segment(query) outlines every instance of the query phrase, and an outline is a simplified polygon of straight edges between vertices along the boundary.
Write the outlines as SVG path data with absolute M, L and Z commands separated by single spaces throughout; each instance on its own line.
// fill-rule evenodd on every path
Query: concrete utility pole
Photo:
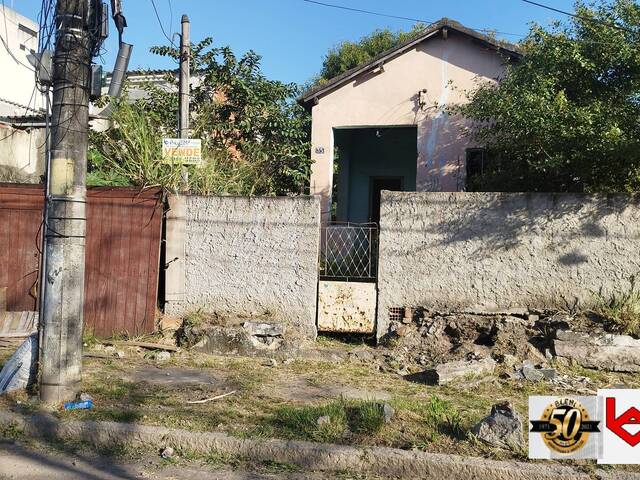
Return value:
M 190 21 L 187 15 L 183 15 L 181 21 L 180 52 L 180 66 L 179 89 L 179 132 L 180 138 L 189 138 L 189 119 L 190 95 Z M 182 174 L 185 192 L 189 189 L 187 166 L 182 165 Z
M 183 15 L 181 21 L 180 61 L 179 99 L 179 130 L 180 138 L 189 138 L 189 118 L 190 90 L 189 86 L 190 80 L 190 22 L 187 15 Z
M 95 2 L 84 0 L 58 0 L 55 13 L 56 43 L 53 64 L 53 95 L 51 141 L 50 194 L 46 202 L 46 225 L 45 229 L 46 249 L 44 270 L 43 301 L 41 306 L 40 365 L 40 399 L 48 403 L 58 403 L 73 399 L 79 391 L 81 379 L 84 286 L 85 234 L 86 221 L 85 210 L 88 137 L 88 112 L 92 53 L 96 40 L 89 32 L 89 25 L 94 25 Z

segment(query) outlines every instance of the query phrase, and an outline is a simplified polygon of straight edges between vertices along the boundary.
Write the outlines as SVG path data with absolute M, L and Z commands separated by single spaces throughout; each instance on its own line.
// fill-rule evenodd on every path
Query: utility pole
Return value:
M 73 399 L 79 391 L 81 381 L 86 217 L 85 213 L 88 136 L 88 112 L 92 55 L 96 40 L 90 33 L 89 26 L 95 24 L 96 2 L 84 0 L 58 0 L 55 13 L 56 41 L 53 63 L 53 93 L 51 143 L 51 167 L 49 173 L 50 192 L 46 200 L 45 223 L 44 231 L 46 244 L 43 292 L 40 321 L 40 399 L 47 403 L 58 403 Z
M 182 15 L 181 24 L 180 49 L 180 66 L 179 89 L 179 137 L 184 139 L 189 138 L 189 119 L 190 97 L 190 21 L 187 15 Z M 188 190 L 188 171 L 186 166 L 182 166 L 183 181 L 185 186 L 185 190 Z

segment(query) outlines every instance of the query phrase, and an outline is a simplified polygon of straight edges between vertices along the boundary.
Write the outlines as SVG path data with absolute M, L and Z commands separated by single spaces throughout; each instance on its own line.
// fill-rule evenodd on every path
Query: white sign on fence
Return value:
M 163 138 L 162 143 L 162 150 L 163 160 L 165 163 L 180 164 L 197 164 L 201 163 L 202 157 L 201 150 L 202 152 L 201 139 L 185 139 Z

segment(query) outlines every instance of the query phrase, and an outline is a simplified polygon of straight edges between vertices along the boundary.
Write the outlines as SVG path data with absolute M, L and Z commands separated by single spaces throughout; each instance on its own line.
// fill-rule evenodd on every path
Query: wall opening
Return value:
M 379 221 L 380 190 L 415 191 L 416 187 L 417 155 L 417 126 L 412 126 L 390 127 L 340 128 L 334 129 L 334 186 L 332 194 L 332 220 L 342 222 L 363 223 Z

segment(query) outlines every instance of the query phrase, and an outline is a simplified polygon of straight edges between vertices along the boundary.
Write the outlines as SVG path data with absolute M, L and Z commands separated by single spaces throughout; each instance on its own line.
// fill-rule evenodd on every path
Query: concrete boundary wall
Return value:
M 182 315 L 198 309 L 233 319 L 252 317 L 266 318 L 290 325 L 303 335 L 315 337 L 317 283 L 318 279 L 318 253 L 320 238 L 320 197 L 291 197 L 171 196 L 169 200 L 170 210 L 167 216 L 167 251 L 166 258 L 169 263 L 166 276 L 165 313 L 172 315 Z
M 640 272 L 640 196 L 628 194 L 600 195 L 577 194 L 425 193 L 383 192 L 381 206 L 378 320 L 378 337 L 388 332 L 389 307 L 430 307 L 453 310 L 464 309 L 496 310 L 518 307 L 556 307 L 568 309 L 593 304 L 596 292 L 608 295 L 628 289 L 630 278 Z

